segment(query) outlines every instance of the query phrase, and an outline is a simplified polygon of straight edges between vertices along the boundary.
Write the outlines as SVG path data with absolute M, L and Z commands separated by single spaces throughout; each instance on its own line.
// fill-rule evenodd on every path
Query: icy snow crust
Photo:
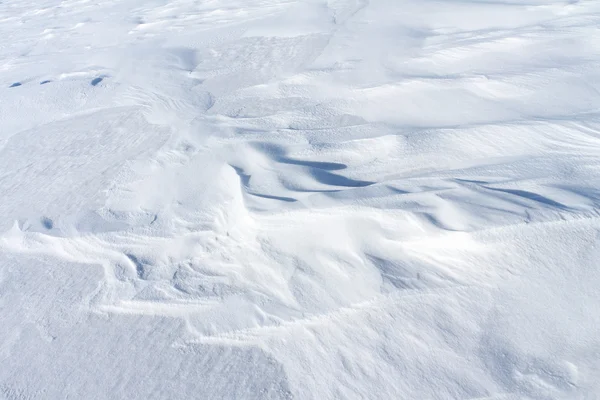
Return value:
M 600 1 L 277 0 L 2 0 L 0 10 L 0 399 L 596 399 L 600 391 Z

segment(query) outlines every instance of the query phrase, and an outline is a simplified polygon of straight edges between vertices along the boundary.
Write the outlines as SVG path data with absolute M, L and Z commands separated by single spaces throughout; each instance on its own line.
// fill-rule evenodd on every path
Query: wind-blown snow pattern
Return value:
M 600 397 L 600 4 L 595 0 L 147 0 L 1 0 L 0 11 L 0 399 L 595 399 Z

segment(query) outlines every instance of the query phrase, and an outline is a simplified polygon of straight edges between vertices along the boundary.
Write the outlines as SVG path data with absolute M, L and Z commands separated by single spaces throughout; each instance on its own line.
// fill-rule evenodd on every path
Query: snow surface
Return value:
M 589 0 L 1 0 L 0 13 L 0 399 L 600 399 L 600 1 Z

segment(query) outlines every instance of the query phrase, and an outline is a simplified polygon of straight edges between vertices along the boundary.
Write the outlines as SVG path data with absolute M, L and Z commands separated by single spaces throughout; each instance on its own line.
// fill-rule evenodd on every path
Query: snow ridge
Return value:
M 38 0 L 30 3 L 9 0 L 0 4 L 1 57 L 0 146 L 0 305 L 9 329 L 0 335 L 0 353 L 12 368 L 0 373 L 0 398 L 277 398 L 322 399 L 357 398 L 522 399 L 592 398 L 600 389 L 593 377 L 600 371 L 597 306 L 600 181 L 600 43 L 597 38 L 600 8 L 594 1 L 401 1 L 383 0 L 235 1 Z M 108 356 L 89 348 L 88 344 L 113 351 Z M 82 354 L 93 355 L 96 365 L 88 367 Z M 50 359 L 65 367 L 49 368 Z

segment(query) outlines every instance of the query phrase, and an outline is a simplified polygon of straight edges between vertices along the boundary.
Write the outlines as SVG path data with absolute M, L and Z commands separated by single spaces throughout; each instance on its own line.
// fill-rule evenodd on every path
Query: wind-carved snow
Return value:
M 535 1 L 531 2 L 346 0 L 272 1 L 46 1 L 29 2 L 4 1 L 0 6 L 2 99 L 0 103 L 0 302 L 6 332 L 0 333 L 0 353 L 9 367 L 0 372 L 0 397 L 13 398 L 426 398 L 553 399 L 590 398 L 599 393 L 598 282 L 600 127 L 599 5 L 592 1 Z

